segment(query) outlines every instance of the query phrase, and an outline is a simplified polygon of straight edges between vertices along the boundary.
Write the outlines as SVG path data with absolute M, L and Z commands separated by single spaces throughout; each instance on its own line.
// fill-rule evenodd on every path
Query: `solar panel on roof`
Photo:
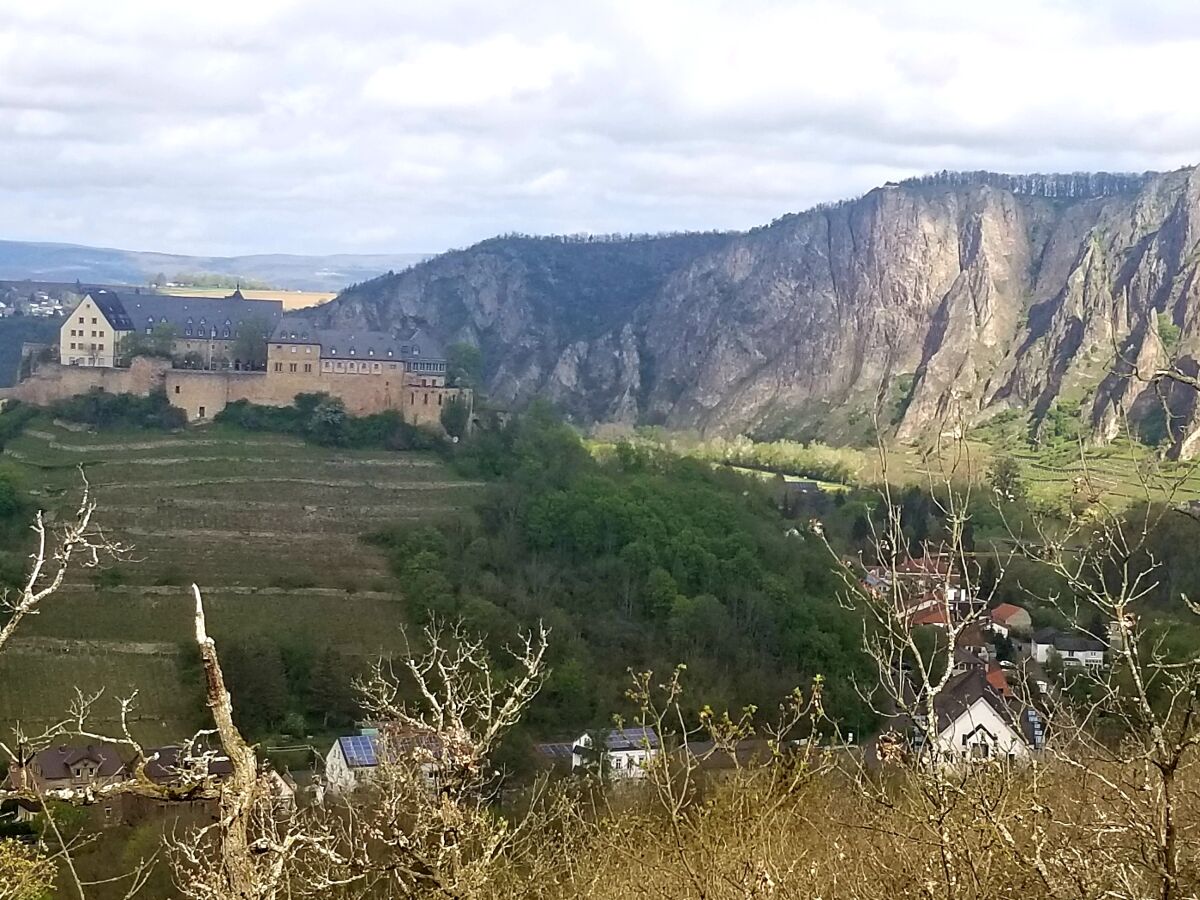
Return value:
M 363 735 L 356 735 L 340 738 L 339 741 L 348 765 L 352 767 L 372 767 L 378 764 L 373 736 Z

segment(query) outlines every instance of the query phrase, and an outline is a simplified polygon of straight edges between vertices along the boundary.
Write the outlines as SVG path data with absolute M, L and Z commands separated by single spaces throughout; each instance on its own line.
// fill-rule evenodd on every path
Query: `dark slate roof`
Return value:
M 180 771 L 180 756 L 181 748 L 176 745 L 150 749 L 146 751 L 147 762 L 145 768 L 146 776 L 156 783 L 169 783 L 180 778 L 184 773 Z M 226 756 L 218 756 L 208 760 L 208 775 L 213 776 L 231 775 L 233 769 L 231 760 Z
M 247 300 L 238 291 L 228 297 L 216 298 L 183 297 L 157 294 L 127 295 L 122 302 L 135 330 L 142 331 L 151 325 L 165 322 L 174 326 L 180 337 L 184 337 L 189 326 L 198 330 L 202 319 L 206 328 L 223 330 L 227 323 L 232 330 L 244 323 L 260 320 L 265 324 L 267 333 L 271 333 L 283 317 L 283 304 L 281 300 Z
M 44 779 L 66 779 L 72 777 L 70 766 L 82 760 L 89 760 L 98 764 L 96 775 L 100 777 L 109 777 L 118 775 L 122 772 L 124 764 L 116 749 L 110 746 L 99 744 L 80 747 L 63 745 L 45 749 L 34 756 L 34 766 Z
M 1035 643 L 1052 645 L 1055 649 L 1061 652 L 1105 651 L 1106 646 L 1103 642 L 1086 635 L 1061 632 L 1051 628 L 1045 628 L 1034 633 L 1033 638 Z
M 658 749 L 661 745 L 656 730 L 637 726 L 620 729 L 612 729 L 605 734 L 605 743 L 607 750 L 611 752 L 644 749 Z
M 386 332 L 357 329 L 316 328 L 306 318 L 291 316 L 282 319 L 272 334 L 271 342 L 283 344 L 320 344 L 322 358 L 391 359 L 434 361 L 444 361 L 444 350 L 422 330 L 416 330 L 403 337 L 398 337 Z
M 106 317 L 114 330 L 119 331 L 131 330 L 133 325 L 119 295 L 114 292 L 102 289 L 91 291 L 87 294 Z
M 966 672 L 950 679 L 935 699 L 934 706 L 937 718 L 937 726 L 939 733 L 943 731 L 979 699 L 984 699 L 1004 721 L 1012 725 L 1013 721 L 1011 713 L 1003 699 L 988 682 L 984 672 L 979 669 L 972 668 Z

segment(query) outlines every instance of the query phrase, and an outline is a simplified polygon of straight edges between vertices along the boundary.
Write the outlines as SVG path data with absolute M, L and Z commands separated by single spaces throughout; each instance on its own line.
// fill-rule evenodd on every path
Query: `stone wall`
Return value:
M 290 406 L 297 394 L 322 392 L 341 399 L 350 414 L 358 416 L 390 410 L 400 411 L 408 422 L 437 426 L 444 403 L 461 394 L 470 401 L 470 392 L 442 386 L 407 385 L 405 373 L 364 374 L 210 371 L 171 368 L 170 361 L 137 357 L 130 368 L 81 367 L 45 364 L 31 377 L 15 387 L 0 390 L 0 395 L 41 406 L 97 388 L 112 393 L 128 393 L 145 396 L 156 390 L 164 390 L 171 404 L 185 410 L 189 422 L 212 418 L 230 402 L 245 400 L 259 405 Z
M 400 411 L 408 421 L 420 424 L 438 425 L 443 404 L 463 392 L 453 388 L 406 386 L 403 372 L 397 376 L 365 374 L 277 373 L 214 372 L 173 369 L 166 373 L 166 389 L 169 402 L 187 411 L 189 421 L 212 417 L 229 403 L 242 400 L 261 405 L 288 406 L 299 393 L 325 393 L 341 399 L 350 414 L 360 416 L 390 410 Z
M 170 361 L 138 357 L 130 368 L 92 367 L 64 365 L 49 363 L 40 365 L 34 375 L 13 387 L 0 389 L 0 397 L 10 398 L 37 405 L 47 405 L 57 400 L 79 395 L 96 388 L 112 393 L 127 393 L 145 396 L 154 391 L 162 389 L 166 373 L 170 371 Z

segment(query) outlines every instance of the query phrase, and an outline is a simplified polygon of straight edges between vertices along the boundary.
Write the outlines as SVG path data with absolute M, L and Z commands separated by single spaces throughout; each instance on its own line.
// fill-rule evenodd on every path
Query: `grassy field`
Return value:
M 194 724 L 186 719 L 194 701 L 180 696 L 179 655 L 191 632 L 189 583 L 196 581 L 205 593 L 211 630 L 217 639 L 269 633 L 283 641 L 331 643 L 347 655 L 370 656 L 399 648 L 402 605 L 381 555 L 359 539 L 362 534 L 394 521 L 435 519 L 468 505 L 477 486 L 454 477 L 437 458 L 423 454 L 327 450 L 284 437 L 207 428 L 177 434 L 77 432 L 43 421 L 9 443 L 2 459 L 40 506 L 60 512 L 77 494 L 82 463 L 100 506 L 97 516 L 111 537 L 134 547 L 129 560 L 112 565 L 99 585 L 91 573 L 78 570 L 0 659 L 0 730 L 18 719 L 31 726 L 47 723 L 63 712 L 75 686 L 90 691 L 103 687 L 112 695 L 140 688 L 140 726 L 152 739 L 183 734 Z
M 240 292 L 248 299 L 277 299 L 283 301 L 284 309 L 290 310 L 307 308 L 323 304 L 337 295 L 333 292 L 296 291 L 278 290 L 258 290 L 244 289 Z M 170 287 L 162 290 L 174 296 L 193 297 L 224 297 L 233 292 L 229 289 L 217 288 L 194 288 Z

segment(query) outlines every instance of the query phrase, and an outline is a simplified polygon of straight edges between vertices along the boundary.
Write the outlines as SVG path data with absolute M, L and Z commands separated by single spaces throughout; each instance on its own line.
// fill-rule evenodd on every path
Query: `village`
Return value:
M 665 734 L 654 721 L 584 731 L 571 740 L 533 744 L 533 771 L 561 777 L 584 777 L 632 790 L 660 764 L 683 765 L 702 779 L 721 779 L 733 772 L 773 765 L 820 742 L 871 770 L 893 763 L 951 769 L 986 764 L 1021 766 L 1037 759 L 1054 738 L 1046 711 L 1074 673 L 1100 673 L 1119 646 L 1117 629 L 1106 642 L 1085 633 L 1048 628 L 1033 629 L 1030 611 L 1007 601 L 984 609 L 947 556 L 930 555 L 867 569 L 859 586 L 865 595 L 894 608 L 896 627 L 911 630 L 926 629 L 954 641 L 945 651 L 946 672 L 934 685 L 902 665 L 891 673 L 903 686 L 876 734 L 856 742 L 854 734 L 796 734 L 786 739 L 747 736 L 721 742 L 689 730 Z M 96 827 L 134 825 L 164 814 L 204 823 L 217 815 L 217 798 L 211 789 L 232 773 L 227 756 L 195 743 L 145 749 L 131 757 L 128 747 L 92 741 L 61 743 L 33 752 L 9 771 L 6 788 L 19 799 L 18 821 L 33 820 L 41 806 L 34 798 L 93 796 L 99 800 L 88 807 Z M 451 751 L 444 736 L 415 726 L 368 720 L 322 747 L 310 747 L 312 765 L 289 771 L 268 770 L 275 804 L 294 809 L 296 805 L 353 805 L 359 795 L 368 796 L 379 769 L 397 767 L 414 771 L 436 793 Z M 210 790 L 180 806 L 180 796 L 202 784 Z M 168 793 L 127 790 L 138 782 Z

